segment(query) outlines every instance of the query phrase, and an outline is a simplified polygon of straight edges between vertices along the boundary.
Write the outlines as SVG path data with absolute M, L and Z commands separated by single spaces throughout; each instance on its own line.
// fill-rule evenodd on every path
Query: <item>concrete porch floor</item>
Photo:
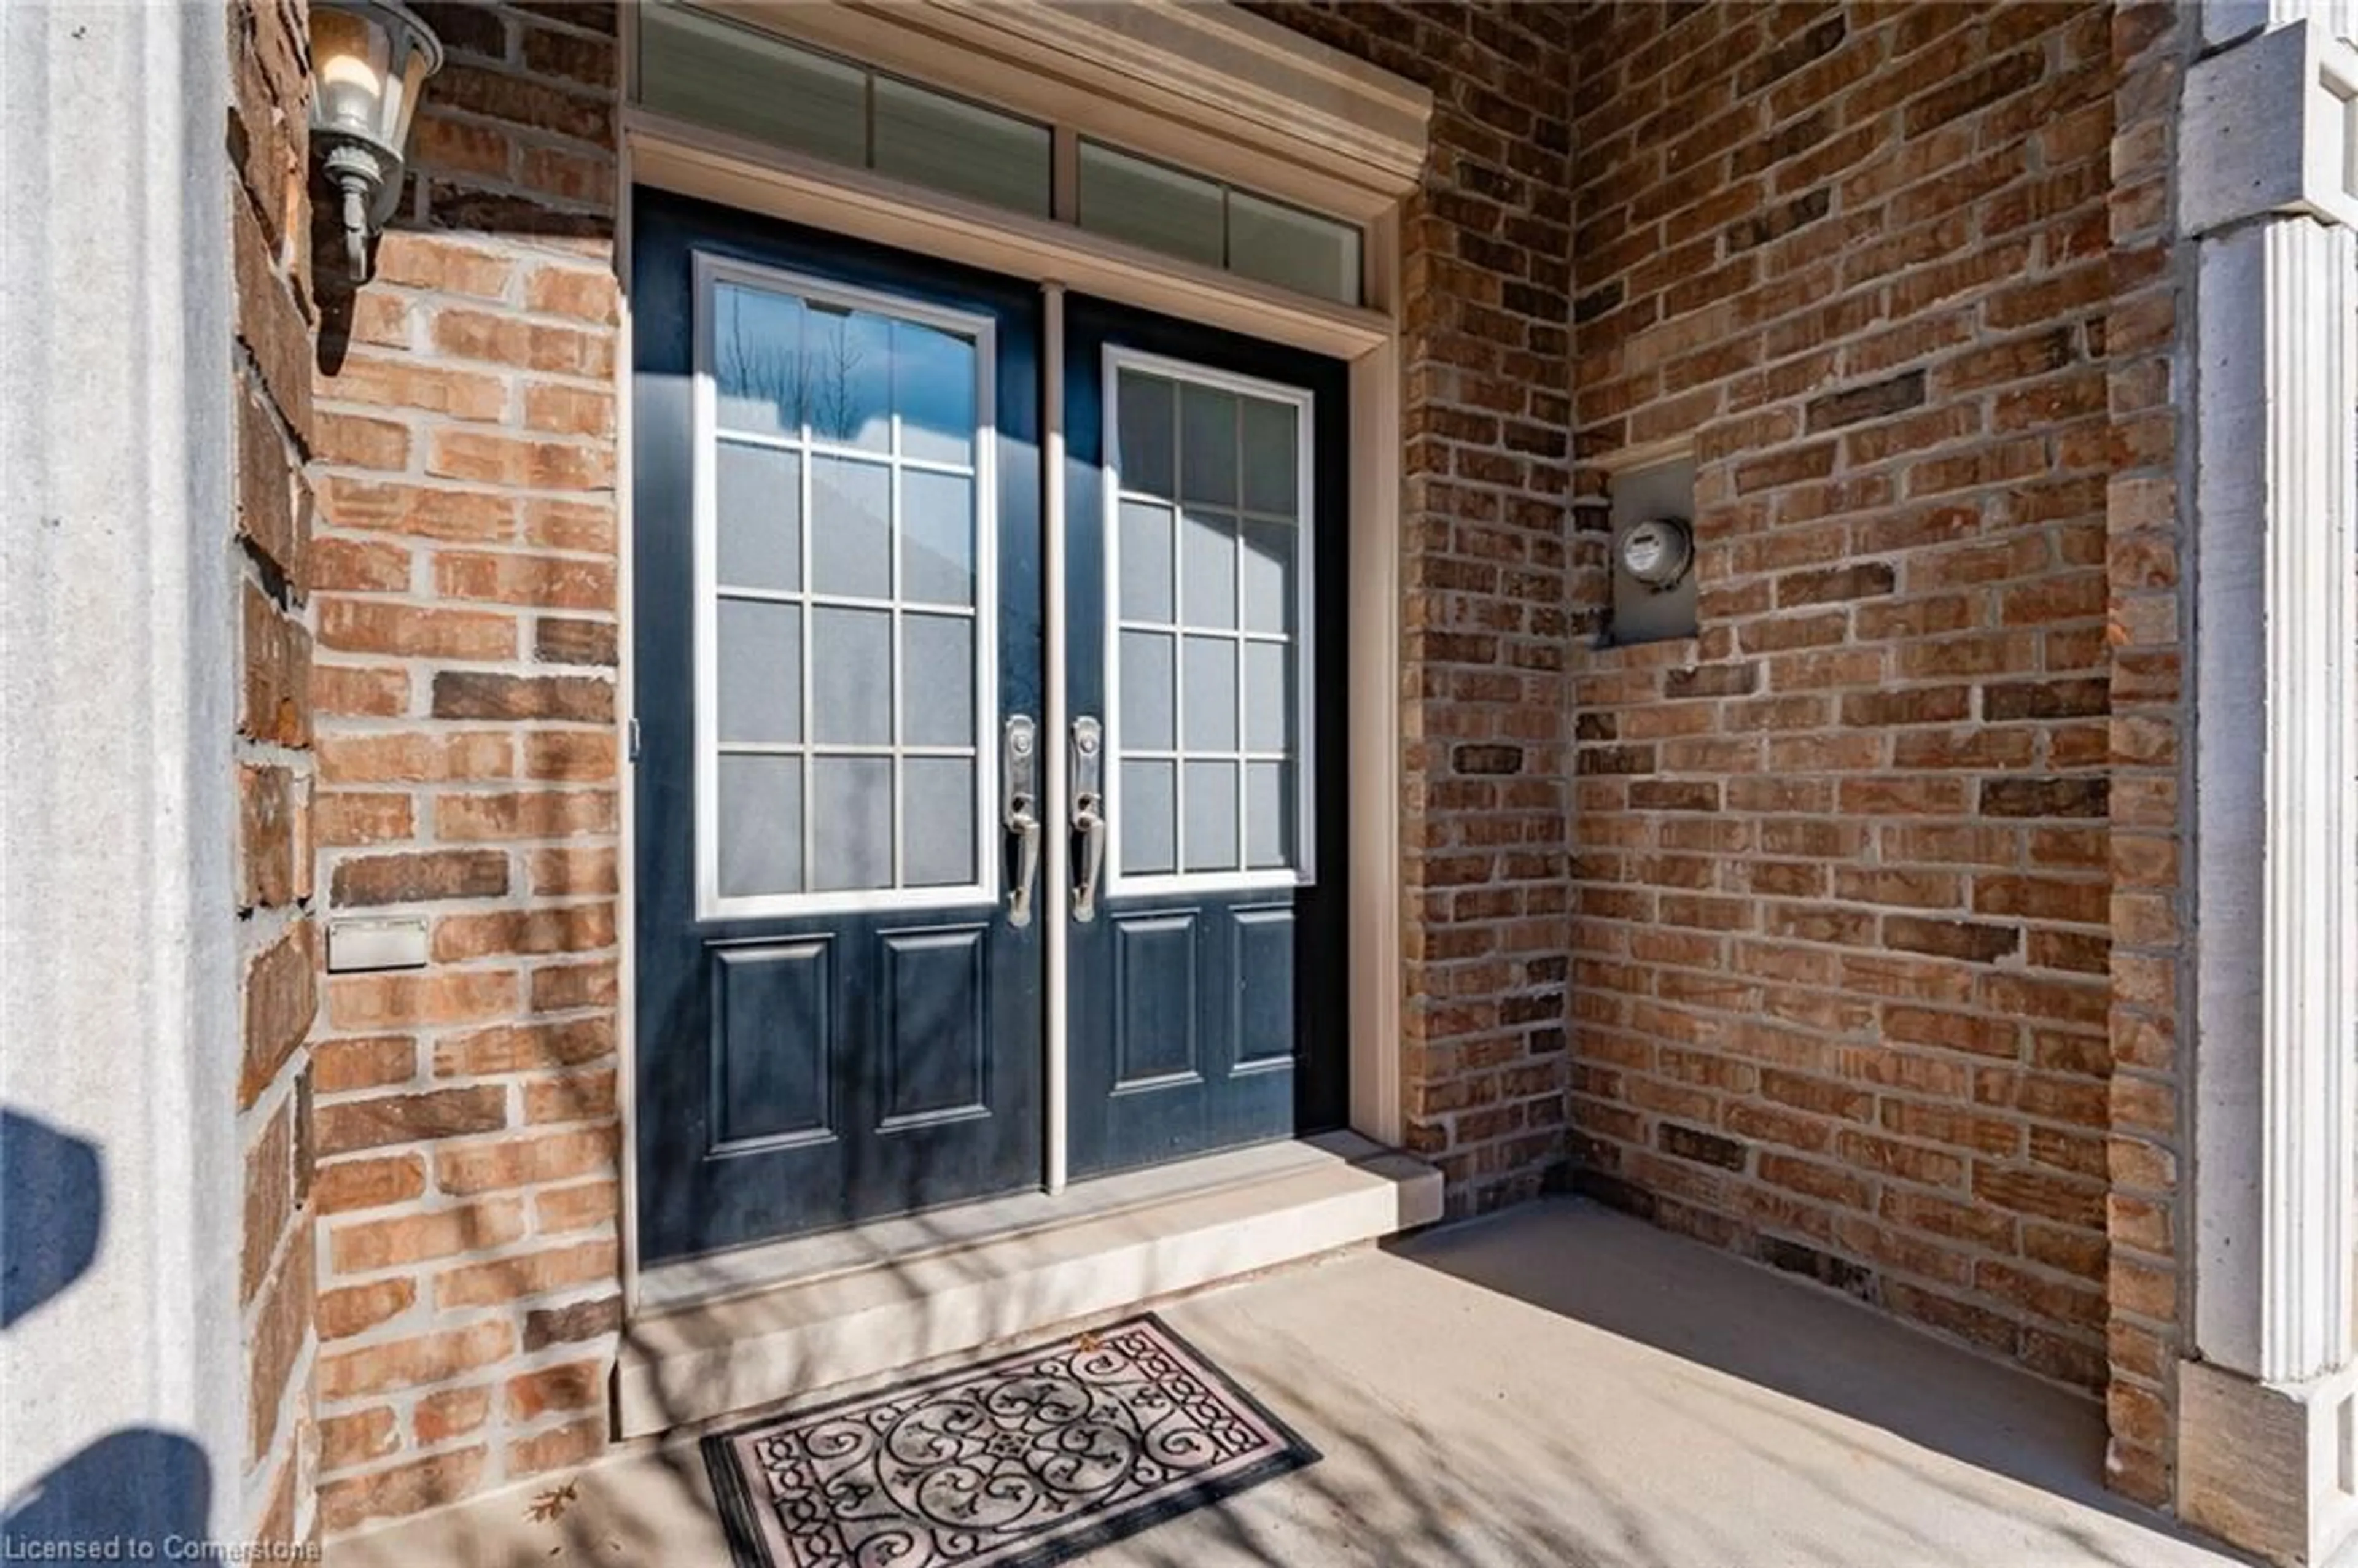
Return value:
M 1208 1292 L 1164 1307 L 1163 1315 L 1323 1450 L 1322 1463 L 1089 1555 L 1088 1563 L 1201 1568 L 1216 1564 L 1540 1564 L 1611 1568 L 1753 1568 L 1757 1565 L 2085 1564 L 2178 1568 L 2243 1562 L 2103 1490 L 2101 1419 L 2095 1405 L 1813 1289 L 1576 1200 L 1552 1200 Z M 337 1543 L 330 1568 L 414 1568 L 426 1563 L 725 1566 L 728 1559 L 694 1446 L 677 1443 L 629 1449 L 578 1475 L 577 1497 L 557 1520 L 531 1520 L 527 1505 L 564 1476 Z

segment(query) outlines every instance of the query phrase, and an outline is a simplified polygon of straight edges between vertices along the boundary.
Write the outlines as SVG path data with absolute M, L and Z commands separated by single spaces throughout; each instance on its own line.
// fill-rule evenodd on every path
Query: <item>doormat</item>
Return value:
M 1317 1461 L 1318 1453 L 1158 1318 L 1149 1314 L 979 1364 L 707 1436 L 701 1446 L 738 1568 L 806 1568 L 890 1563 L 892 1568 L 1029 1568 L 1060 1562 Z

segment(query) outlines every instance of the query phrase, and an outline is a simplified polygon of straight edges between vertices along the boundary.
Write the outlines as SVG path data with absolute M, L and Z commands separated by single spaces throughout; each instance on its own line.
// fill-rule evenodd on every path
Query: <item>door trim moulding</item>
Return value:
M 1401 852 L 1401 745 L 1400 605 L 1401 379 L 1398 198 L 1414 188 L 1415 174 L 1362 188 L 1366 255 L 1367 308 L 1323 302 L 1047 221 L 1032 219 L 627 106 L 622 112 L 616 264 L 624 285 L 618 331 L 618 530 L 622 544 L 620 722 L 626 732 L 634 706 L 631 459 L 631 190 L 643 185 L 1039 283 L 1053 302 L 1068 289 L 1343 360 L 1348 367 L 1351 405 L 1349 634 L 1338 658 L 1347 669 L 1350 906 L 1347 917 L 1349 1128 L 1379 1144 L 1396 1147 L 1402 1137 Z M 635 1081 L 634 777 L 625 769 L 620 839 L 622 973 L 618 1011 L 622 1081 Z M 637 1314 L 640 1298 L 633 1097 L 621 1105 L 622 1292 L 627 1314 Z M 907 63 L 873 43 L 894 29 L 859 7 L 831 4 L 790 8 L 798 23 L 822 14 L 857 17 L 859 33 L 838 45 L 881 67 Z M 1153 5 L 1140 12 L 1218 12 L 1247 34 L 1266 27 L 1314 52 L 1322 49 L 1230 6 Z M 1001 20 L 1011 8 L 931 0 L 901 11 Z M 1044 716 L 1051 807 L 1061 792 L 1061 717 Z M 1274 194 L 1301 194 L 1275 186 L 1253 153 L 1234 172 Z M 1130 6 L 1064 4 L 1035 7 L 1074 17 L 1130 12 Z M 1429 98 L 1415 89 L 1414 165 L 1422 166 Z M 1062 1188 L 1062 1135 L 1052 1130 L 1047 1190 Z M 1062 560 L 1062 538 L 1044 537 L 1044 561 Z M 1044 878 L 1062 871 L 1053 832 Z M 1129 146 L 1153 152 L 1158 145 L 1124 132 Z M 1005 74 L 982 96 L 1005 101 Z M 1369 70 L 1334 53 L 1354 77 Z M 1222 166 L 1195 157 L 1195 167 L 1224 173 Z

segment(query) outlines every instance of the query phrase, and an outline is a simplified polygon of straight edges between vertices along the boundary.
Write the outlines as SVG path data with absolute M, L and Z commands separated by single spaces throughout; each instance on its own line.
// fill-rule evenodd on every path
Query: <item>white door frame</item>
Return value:
M 1049 222 L 1019 216 L 627 107 L 622 114 L 616 267 L 625 282 L 617 365 L 621 704 L 625 727 L 633 709 L 630 247 L 630 189 L 645 185 L 1038 283 L 1043 288 L 1046 330 L 1043 568 L 1047 579 L 1045 710 L 1041 717 L 1046 839 L 1042 884 L 1059 899 L 1069 880 L 1065 832 L 1064 518 L 1061 336 L 1065 292 L 1076 290 L 1347 361 L 1352 396 L 1348 639 L 1341 661 L 1355 674 L 1345 692 L 1349 738 L 1345 767 L 1350 803 L 1350 899 L 1347 921 L 1349 1122 L 1353 1130 L 1390 1146 L 1401 1139 L 1400 850 L 1401 740 L 1400 675 L 1401 416 L 1397 214 L 1380 215 L 1366 227 L 1367 309 L 1317 301 Z M 630 1311 L 638 1300 L 634 1116 L 634 777 L 623 771 L 621 834 L 619 1054 L 624 1299 Z M 1065 1166 L 1065 922 L 1044 922 L 1047 997 L 1046 1187 L 1062 1190 Z

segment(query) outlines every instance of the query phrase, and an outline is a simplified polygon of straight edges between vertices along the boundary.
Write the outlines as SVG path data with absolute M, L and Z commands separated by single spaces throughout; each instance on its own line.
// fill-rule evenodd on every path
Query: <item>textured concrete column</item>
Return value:
M 229 82 L 221 5 L 0 3 L 0 1559 L 35 1561 L 79 1541 L 169 1558 L 189 1540 L 236 1530 L 243 1415 L 238 1314 L 239 1161 L 233 1122 L 239 1054 L 232 860 L 238 816 L 230 756 L 235 673 L 231 567 L 231 289 L 223 118 Z
M 2200 243 L 2195 308 L 2197 1015 L 2193 1141 L 2193 1357 L 2180 1368 L 2179 1504 L 2184 1518 L 2281 1563 L 2323 1563 L 2349 1541 L 2358 1519 L 2352 1472 L 2353 1138 L 2358 1123 L 2358 794 L 2353 731 L 2358 493 L 2358 233 L 2348 158 L 2358 53 L 2334 35 L 2340 19 L 2280 1 L 2208 9 L 2204 58 L 2189 71 L 2181 146 L 2180 219 Z

